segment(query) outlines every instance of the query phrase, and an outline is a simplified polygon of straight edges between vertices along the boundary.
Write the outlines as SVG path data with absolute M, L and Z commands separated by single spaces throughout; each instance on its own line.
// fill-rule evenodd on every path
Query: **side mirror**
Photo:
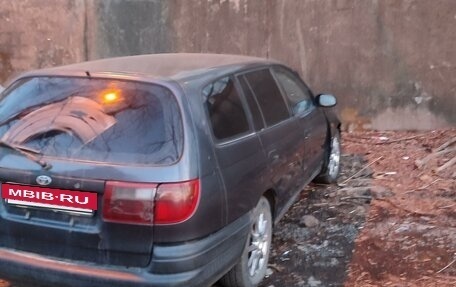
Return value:
M 316 97 L 316 101 L 319 106 L 324 107 L 333 107 L 337 104 L 337 100 L 336 99 L 333 95 L 329 94 L 321 94 Z

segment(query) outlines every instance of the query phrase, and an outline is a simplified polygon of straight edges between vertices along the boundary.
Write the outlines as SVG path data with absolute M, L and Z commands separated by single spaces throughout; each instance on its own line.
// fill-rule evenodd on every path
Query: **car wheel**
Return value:
M 321 173 L 316 179 L 317 182 L 326 183 L 335 183 L 339 174 L 340 168 L 340 158 L 341 154 L 340 139 L 340 131 L 336 131 L 332 137 L 329 145 L 329 149 L 326 154 L 327 154 L 323 168 Z
M 265 276 L 267 268 L 272 236 L 272 222 L 271 207 L 268 200 L 262 196 L 252 214 L 253 219 L 250 232 L 247 239 L 245 248 L 239 261 L 219 282 L 222 286 L 229 287 L 253 287 L 258 285 Z

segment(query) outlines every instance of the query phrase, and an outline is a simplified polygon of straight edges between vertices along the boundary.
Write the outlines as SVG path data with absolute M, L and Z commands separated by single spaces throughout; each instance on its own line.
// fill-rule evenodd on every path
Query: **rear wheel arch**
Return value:
M 276 213 L 276 195 L 277 197 L 275 190 L 271 189 L 267 189 L 262 195 L 264 197 L 268 200 L 271 208 L 271 212 L 273 219 L 274 221 L 275 219 L 277 214 Z

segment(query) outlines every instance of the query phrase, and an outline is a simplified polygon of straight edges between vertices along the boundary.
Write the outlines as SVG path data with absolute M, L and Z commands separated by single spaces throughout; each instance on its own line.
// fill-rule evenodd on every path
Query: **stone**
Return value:
M 321 286 L 322 282 L 318 280 L 312 276 L 310 276 L 307 281 L 308 286 L 312 287 L 316 287 Z
M 310 228 L 318 226 L 320 223 L 320 221 L 312 215 L 305 215 L 301 220 L 301 224 L 302 222 L 305 226 Z

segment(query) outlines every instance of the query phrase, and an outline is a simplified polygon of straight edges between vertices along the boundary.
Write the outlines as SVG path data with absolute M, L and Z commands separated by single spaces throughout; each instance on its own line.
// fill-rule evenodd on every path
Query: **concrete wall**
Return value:
M 0 84 L 4 83 L 10 77 L 20 72 L 32 69 L 76 62 L 84 60 L 83 52 L 84 46 L 84 23 L 85 5 L 84 1 L 64 0 L 19 0 L 15 1 L 7 0 L 0 0 Z
M 206 52 L 244 54 L 278 59 L 297 69 L 315 92 L 330 92 L 338 96 L 340 103 L 338 110 L 346 126 L 359 128 L 395 129 L 399 128 L 422 129 L 456 126 L 456 28 L 456 1 L 452 0 L 205 0 L 184 1 L 180 0 L 159 1 L 145 0 L 0 0 L 0 82 L 12 73 L 23 70 L 105 57 L 146 53 L 171 52 Z
M 167 2 L 163 1 L 139 0 L 87 0 L 93 18 L 89 20 L 91 28 L 92 38 L 89 54 L 90 59 L 130 55 L 149 53 L 162 53 L 171 51 L 169 39 L 169 22 Z
M 338 96 L 341 104 L 339 110 L 344 121 L 358 127 L 375 128 L 432 128 L 456 124 L 456 1 L 452 0 L 336 0 L 218 1 L 176 1 L 172 4 L 172 25 L 177 34 L 173 42 L 176 51 L 239 53 L 274 58 L 285 62 L 297 69 L 316 92 L 331 92 Z

